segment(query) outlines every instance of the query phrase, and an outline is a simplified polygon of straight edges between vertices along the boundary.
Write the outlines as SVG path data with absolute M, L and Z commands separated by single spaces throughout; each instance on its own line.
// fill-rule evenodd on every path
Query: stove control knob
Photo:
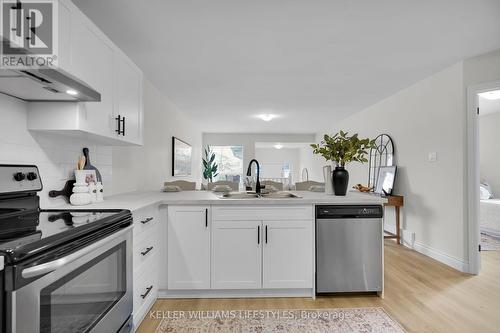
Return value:
M 21 172 L 18 172 L 14 174 L 14 179 L 17 181 L 21 181 L 25 179 L 26 177 L 26 175 L 25 174 Z
M 26 177 L 28 177 L 26 178 L 30 181 L 36 180 L 37 178 L 37 174 L 34 172 L 29 172 Z

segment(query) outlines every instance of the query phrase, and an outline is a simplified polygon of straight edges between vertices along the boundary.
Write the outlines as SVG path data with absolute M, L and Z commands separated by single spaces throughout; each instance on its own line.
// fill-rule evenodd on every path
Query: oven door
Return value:
M 34 332 L 47 333 L 58 333 L 81 332 L 104 333 L 117 332 L 131 315 L 133 303 L 132 296 L 132 227 L 128 227 L 64 257 L 50 262 L 31 267 L 25 268 L 22 272 L 23 277 L 28 278 L 43 275 L 43 276 L 17 290 L 10 292 L 9 312 L 11 321 L 11 332 L 16 333 Z

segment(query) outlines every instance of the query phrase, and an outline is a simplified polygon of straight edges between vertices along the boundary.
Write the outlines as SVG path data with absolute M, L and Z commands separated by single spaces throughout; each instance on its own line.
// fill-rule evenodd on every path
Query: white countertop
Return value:
M 185 191 L 172 193 L 168 193 L 157 191 L 148 191 L 146 192 L 133 192 L 106 197 L 103 202 L 82 206 L 73 206 L 69 204 L 64 204 L 47 207 L 41 207 L 45 209 L 128 209 L 132 211 L 155 204 L 164 205 L 285 205 L 318 204 L 346 205 L 367 204 L 382 204 L 388 201 L 378 195 L 355 192 L 350 192 L 345 196 L 326 195 L 325 193 L 304 191 L 290 191 L 301 198 L 273 199 L 262 198 L 242 199 L 223 199 L 213 192 L 207 191 Z

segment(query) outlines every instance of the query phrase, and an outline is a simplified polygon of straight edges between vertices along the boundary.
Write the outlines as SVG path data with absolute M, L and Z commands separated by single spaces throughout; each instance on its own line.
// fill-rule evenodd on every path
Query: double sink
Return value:
M 282 199 L 301 198 L 301 197 L 290 192 L 283 191 L 279 192 L 274 192 L 258 194 L 254 192 L 233 192 L 225 193 L 220 197 L 223 199 Z

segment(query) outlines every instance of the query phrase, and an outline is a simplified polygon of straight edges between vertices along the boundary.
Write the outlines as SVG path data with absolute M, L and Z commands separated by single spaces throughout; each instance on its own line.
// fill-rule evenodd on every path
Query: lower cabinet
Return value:
M 313 229 L 314 222 L 312 206 L 266 206 L 262 207 L 242 206 L 168 206 L 167 241 L 167 256 L 166 285 L 160 289 L 184 291 L 195 290 L 233 290 L 284 289 L 312 289 L 314 272 Z
M 264 234 L 263 251 L 263 288 L 311 288 L 313 284 L 313 260 L 312 225 L 311 221 L 263 221 Z
M 168 213 L 167 248 L 168 256 L 167 260 L 168 264 L 167 272 L 168 280 L 167 287 L 172 290 L 185 289 L 210 289 L 210 215 L 209 206 L 168 206 Z
M 238 221 L 213 221 L 212 239 L 211 289 L 274 289 L 313 288 L 313 245 L 312 220 L 254 221 Z
M 261 221 L 214 221 L 212 227 L 212 266 L 211 283 L 212 289 L 252 289 L 261 288 L 261 253 L 262 249 L 261 232 Z
M 161 256 L 161 239 L 159 234 L 160 226 L 160 216 L 158 206 L 151 206 L 133 212 L 134 228 L 133 237 L 133 315 L 134 325 L 136 329 L 157 298 L 159 285 L 159 260 Z

